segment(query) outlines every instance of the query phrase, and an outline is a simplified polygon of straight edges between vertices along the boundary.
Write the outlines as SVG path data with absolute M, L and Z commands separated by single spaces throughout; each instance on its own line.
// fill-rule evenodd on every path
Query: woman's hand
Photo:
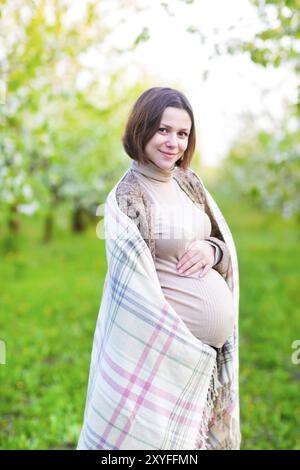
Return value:
M 210 244 L 203 240 L 197 240 L 192 242 L 187 250 L 178 262 L 176 267 L 179 274 L 186 275 L 194 274 L 199 271 L 202 267 L 203 269 L 199 277 L 202 277 L 211 269 L 214 264 L 214 254 L 215 248 Z

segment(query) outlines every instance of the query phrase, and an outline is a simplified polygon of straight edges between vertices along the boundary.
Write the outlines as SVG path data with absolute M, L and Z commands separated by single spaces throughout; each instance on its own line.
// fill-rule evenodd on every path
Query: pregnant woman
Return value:
M 129 117 L 123 139 L 124 149 L 132 160 L 130 168 L 109 194 L 106 202 L 105 223 L 106 250 L 108 267 L 94 340 L 84 421 L 77 449 L 208 449 L 240 449 L 240 431 L 238 376 L 238 307 L 239 297 L 238 268 L 235 248 L 230 231 L 223 216 L 197 174 L 189 168 L 195 148 L 195 129 L 192 108 L 186 97 L 180 91 L 169 88 L 155 87 L 144 92 L 137 100 Z

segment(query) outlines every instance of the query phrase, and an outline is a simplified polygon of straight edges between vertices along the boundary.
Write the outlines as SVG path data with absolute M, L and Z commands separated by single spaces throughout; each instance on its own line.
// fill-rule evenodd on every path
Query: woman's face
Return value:
M 161 120 L 159 128 L 152 138 L 148 142 L 145 148 L 145 151 L 148 158 L 150 160 L 162 169 L 172 169 L 174 166 L 176 161 L 179 160 L 184 153 L 188 145 L 188 139 L 192 123 L 189 114 L 185 110 L 172 107 L 167 107 L 164 111 Z

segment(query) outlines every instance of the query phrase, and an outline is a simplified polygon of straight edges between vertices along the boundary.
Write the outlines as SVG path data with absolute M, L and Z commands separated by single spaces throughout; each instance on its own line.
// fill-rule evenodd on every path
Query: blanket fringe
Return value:
M 218 379 L 218 373 L 217 364 L 215 364 L 212 374 L 207 396 L 206 404 L 204 408 L 200 428 L 196 440 L 195 449 L 201 449 L 203 450 L 208 449 L 208 435 L 210 427 L 217 424 L 223 432 L 225 428 L 225 425 L 223 421 L 224 413 L 232 401 L 231 388 L 229 383 L 222 385 Z M 230 436 L 226 440 L 222 442 L 222 448 L 230 449 L 238 443 L 234 443 L 236 436 L 234 421 L 231 417 L 230 428 Z

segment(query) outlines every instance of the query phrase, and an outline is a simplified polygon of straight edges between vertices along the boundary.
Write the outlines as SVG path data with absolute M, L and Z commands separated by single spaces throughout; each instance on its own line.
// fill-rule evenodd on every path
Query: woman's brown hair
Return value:
M 184 153 L 183 157 L 174 164 L 184 169 L 188 168 L 192 159 L 196 143 L 194 119 L 192 108 L 187 98 L 178 90 L 166 87 L 152 87 L 144 92 L 137 100 L 132 109 L 128 119 L 125 131 L 122 137 L 122 142 L 126 153 L 133 159 L 145 163 L 149 160 L 145 153 L 145 148 L 148 142 L 159 129 L 161 118 L 165 108 L 172 107 L 186 110 L 190 117 L 192 123 L 188 141 L 188 146 Z

